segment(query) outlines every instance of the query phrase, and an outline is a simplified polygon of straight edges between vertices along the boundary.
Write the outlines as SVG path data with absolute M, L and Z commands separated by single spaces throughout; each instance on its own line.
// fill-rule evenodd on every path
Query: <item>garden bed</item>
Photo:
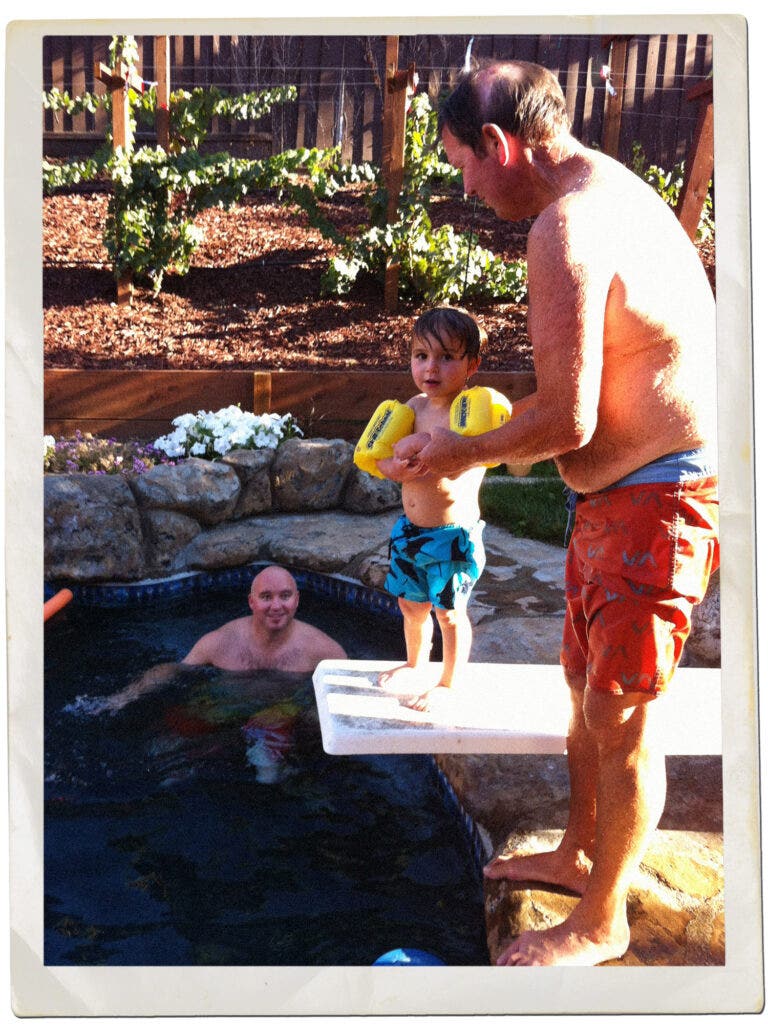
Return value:
M 271 192 L 250 197 L 231 211 L 207 210 L 196 221 L 205 236 L 195 255 L 188 276 L 168 275 L 157 298 L 147 289 L 137 288 L 132 306 L 117 307 L 114 277 L 101 239 L 109 196 L 99 191 L 46 196 L 43 208 L 43 280 L 45 367 L 71 368 L 211 369 L 221 367 L 255 369 L 403 369 L 403 344 L 423 303 L 402 301 L 395 315 L 384 312 L 381 286 L 371 279 L 358 281 L 348 297 L 320 297 L 320 279 L 334 247 L 309 225 L 304 212 L 282 206 Z M 472 304 L 491 337 L 483 368 L 491 370 L 530 370 L 532 366 L 525 328 L 525 307 L 506 303 Z M 472 226 L 482 244 L 511 260 L 524 254 L 527 226 L 502 223 L 479 205 Z M 350 187 L 323 208 L 345 232 L 366 223 L 367 212 L 361 192 Z M 432 210 L 435 225 L 449 221 L 459 230 L 469 229 L 474 204 L 459 197 L 436 199 Z
M 117 307 L 115 283 L 102 239 L 108 201 L 106 192 L 80 190 L 43 199 L 43 272 L 44 356 L 46 368 L 316 370 L 320 369 L 405 369 L 404 352 L 414 317 L 424 307 L 422 302 L 402 301 L 394 315 L 384 312 L 381 285 L 370 279 L 360 280 L 346 298 L 320 297 L 320 280 L 334 247 L 308 224 L 304 212 L 281 205 L 272 192 L 251 196 L 231 211 L 207 210 L 196 221 L 205 233 L 186 277 L 167 275 L 161 293 L 154 298 L 150 289 L 137 288 L 131 306 Z M 449 222 L 459 231 L 472 229 L 479 243 L 508 260 L 524 257 L 528 224 L 502 222 L 488 209 L 456 194 L 433 199 L 431 214 L 435 226 Z M 499 371 L 531 371 L 533 367 L 525 325 L 526 304 L 467 301 L 466 306 L 480 318 L 490 337 L 482 368 Z M 350 186 L 323 208 L 345 233 L 366 224 L 367 210 L 360 190 Z M 714 287 L 714 244 L 708 241 L 698 248 Z

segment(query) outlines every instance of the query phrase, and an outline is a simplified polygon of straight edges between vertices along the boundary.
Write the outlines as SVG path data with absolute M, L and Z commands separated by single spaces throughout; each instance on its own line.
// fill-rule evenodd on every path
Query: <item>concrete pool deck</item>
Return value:
M 378 674 L 398 662 L 338 660 L 320 662 L 313 679 L 324 748 L 328 754 L 417 753 L 487 754 L 560 754 L 565 753 L 570 701 L 559 665 L 471 663 L 460 687 L 435 690 L 429 711 L 422 712 L 406 706 L 413 689 L 385 690 L 376 685 Z M 677 671 L 674 683 L 659 706 L 664 750 L 669 754 L 708 755 L 721 753 L 720 669 L 684 668 Z M 690 715 L 690 707 L 696 707 L 696 728 L 681 728 Z M 431 662 L 426 672 L 436 681 L 441 665 Z

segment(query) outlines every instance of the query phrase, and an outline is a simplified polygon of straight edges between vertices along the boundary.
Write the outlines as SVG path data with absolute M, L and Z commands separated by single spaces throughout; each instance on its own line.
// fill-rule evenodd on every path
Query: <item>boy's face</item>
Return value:
M 429 398 L 435 400 L 452 400 L 464 387 L 469 377 L 477 371 L 479 359 L 470 360 L 466 354 L 462 343 L 450 339 L 442 343 L 436 339 L 413 336 L 411 351 L 411 371 L 416 387 Z

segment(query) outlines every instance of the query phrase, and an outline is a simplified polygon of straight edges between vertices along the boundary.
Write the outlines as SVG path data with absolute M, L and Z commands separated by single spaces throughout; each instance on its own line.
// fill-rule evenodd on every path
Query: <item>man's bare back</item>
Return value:
M 662 455 L 716 443 L 716 374 L 713 296 L 699 258 L 673 213 L 637 175 L 601 154 L 586 148 L 570 135 L 563 135 L 548 149 L 536 150 L 528 175 L 533 204 L 513 212 L 525 215 L 538 214 L 528 237 L 528 323 L 538 390 L 515 403 L 515 417 L 497 430 L 467 440 L 439 430 L 420 455 L 423 467 L 445 473 L 495 461 L 533 463 L 554 459 L 566 484 L 578 492 L 599 490 Z M 467 190 L 501 207 L 506 194 L 494 159 L 480 160 L 446 129 L 442 135 L 450 161 L 463 170 Z M 517 144 L 507 135 L 505 145 Z
M 585 445 L 555 457 L 565 482 L 579 492 L 598 490 L 664 454 L 703 446 L 715 440 L 716 395 L 713 296 L 700 260 L 673 214 L 634 173 L 597 153 L 583 151 L 573 165 L 574 188 L 540 214 L 529 238 L 530 314 L 529 327 L 539 379 L 546 389 L 538 398 L 545 403 L 549 392 L 568 387 L 572 368 L 562 347 L 571 343 L 587 370 L 580 387 L 600 389 L 596 422 L 585 425 L 594 431 Z M 563 282 L 590 295 L 581 324 L 555 324 L 572 305 L 563 303 Z

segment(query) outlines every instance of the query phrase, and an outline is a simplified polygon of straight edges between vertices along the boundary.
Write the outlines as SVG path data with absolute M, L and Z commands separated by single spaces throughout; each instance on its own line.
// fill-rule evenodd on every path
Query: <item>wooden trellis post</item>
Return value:
M 113 149 L 121 148 L 129 154 L 133 147 L 133 135 L 130 122 L 129 87 L 141 93 L 143 86 L 143 81 L 137 73 L 121 60 L 114 69 L 101 62 L 94 64 L 94 78 L 106 85 L 111 97 Z M 117 300 L 119 306 L 130 302 L 132 293 L 132 276 L 129 272 L 120 276 L 117 282 Z
M 386 66 L 383 118 L 382 160 L 382 174 L 388 196 L 387 223 L 394 223 L 397 218 L 398 201 L 404 178 L 405 126 L 409 94 L 416 86 L 415 64 L 411 64 L 407 70 L 397 70 L 399 36 L 386 36 L 385 68 Z M 391 312 L 397 308 L 398 292 L 399 262 L 388 261 L 385 269 L 384 292 L 385 311 Z
M 606 97 L 601 146 L 603 152 L 618 159 L 626 72 L 628 43 L 629 36 L 606 36 L 601 41 L 603 46 L 610 46 L 610 76 L 607 82 Z
M 676 210 L 679 221 L 690 238 L 695 241 L 698 226 L 714 167 L 713 84 L 709 79 L 692 88 L 686 95 L 687 101 L 699 101 L 699 113 L 690 152 L 686 160 L 684 178 Z
M 157 101 L 155 123 L 158 144 L 168 153 L 170 145 L 170 118 L 169 109 L 170 87 L 170 53 L 168 36 L 157 36 L 154 40 L 154 58 L 156 79 Z

